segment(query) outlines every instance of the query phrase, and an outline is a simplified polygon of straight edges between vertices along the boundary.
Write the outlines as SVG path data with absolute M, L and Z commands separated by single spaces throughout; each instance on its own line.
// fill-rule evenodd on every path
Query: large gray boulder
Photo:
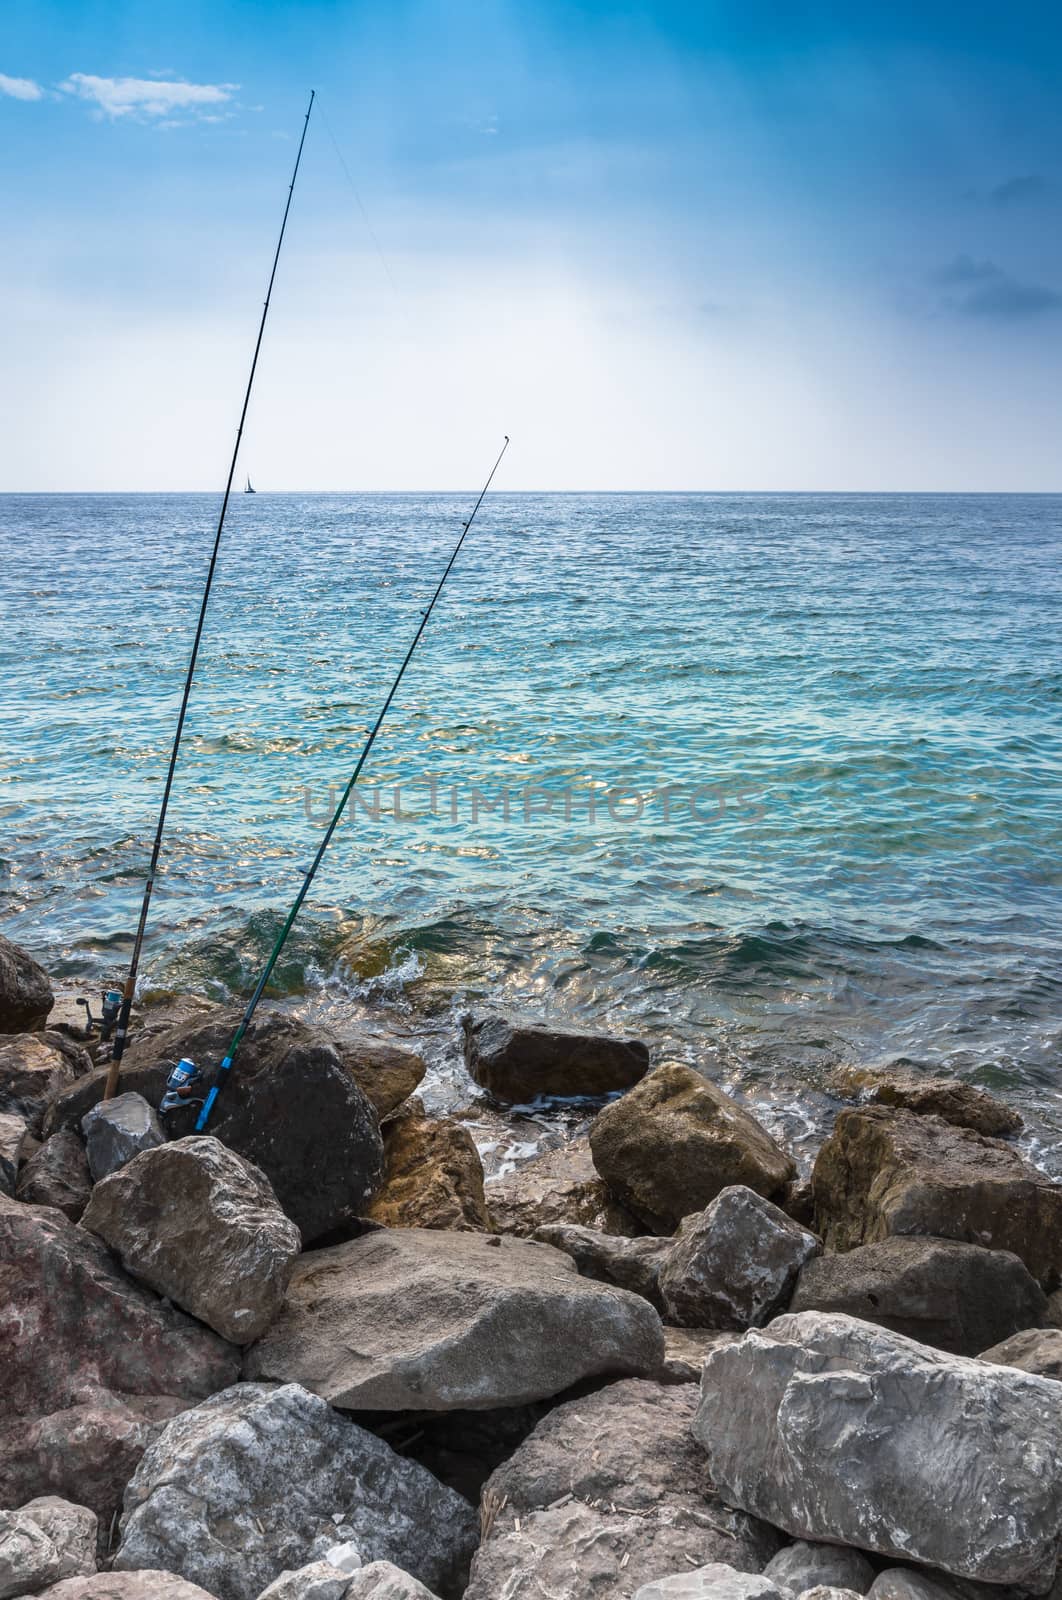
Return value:
M 127 1271 L 234 1343 L 246 1345 L 264 1333 L 281 1307 L 301 1244 L 299 1229 L 284 1215 L 263 1172 L 210 1136 L 193 1136 L 144 1152 L 95 1186 L 81 1224 L 112 1247 Z
M 659 1284 L 668 1321 L 689 1327 L 739 1330 L 763 1324 L 787 1305 L 801 1268 L 821 1251 L 821 1241 L 769 1201 L 745 1186 L 733 1185 L 723 1190 L 704 1212 L 685 1219 L 661 1269 Z
M 992 1346 L 981 1350 L 979 1359 L 996 1364 L 1011 1367 L 1057 1381 L 1062 1380 L 1062 1331 L 1055 1328 L 1030 1328 L 1020 1331 Z
M 467 1600 L 549 1600 L 566 1595 L 585 1600 L 629 1600 L 643 1583 L 713 1561 L 725 1561 L 743 1570 L 759 1572 L 778 1548 L 779 1535 L 756 1519 L 727 1508 L 716 1495 L 705 1460 L 690 1434 L 698 1398 L 692 1386 L 670 1386 L 628 1379 L 555 1408 L 488 1480 L 481 1499 L 484 1540 L 475 1558 Z
M 325 1401 L 293 1384 L 278 1387 L 242 1384 L 175 1418 L 146 1452 L 127 1491 L 115 1567 L 120 1570 L 159 1568 L 200 1584 L 220 1600 L 254 1600 L 278 1576 L 321 1558 L 340 1540 L 353 1541 L 365 1561 L 389 1559 L 444 1595 L 459 1591 L 478 1532 L 472 1507 L 418 1464 L 395 1454 L 383 1441 L 334 1412 Z
M 781 1590 L 768 1577 L 739 1571 L 725 1563 L 715 1562 L 691 1571 L 682 1572 L 650 1582 L 637 1591 L 634 1600 L 792 1600 L 786 1590 Z
M 11 1197 L 15 1194 L 23 1154 L 27 1141 L 28 1127 L 24 1118 L 15 1114 L 0 1113 L 0 1194 Z
M 196 1401 L 236 1380 L 239 1356 L 231 1345 L 126 1277 L 101 1241 L 55 1211 L 0 1199 L 0 1391 L 4 1396 L 6 1417 L 42 1415 L 84 1402 L 84 1396 L 100 1389 L 138 1395 L 178 1396 Z
M 512 1238 L 425 1230 L 380 1230 L 344 1244 L 304 1255 L 296 1267 L 286 1305 L 267 1334 L 248 1351 L 244 1371 L 249 1378 L 298 1383 L 349 1410 L 476 1410 L 518 1405 L 550 1396 L 589 1376 L 653 1372 L 663 1358 L 663 1336 L 657 1312 L 638 1296 L 579 1277 L 572 1259 L 548 1246 Z
M 707 1451 L 709 1469 L 722 1497 L 800 1538 L 841 1543 L 943 1569 L 959 1577 L 1044 1591 L 1053 1581 L 1062 1535 L 1062 1388 L 1046 1379 L 941 1352 L 848 1316 L 807 1313 L 786 1316 L 707 1356 L 694 1434 Z
M 612 1037 L 560 1032 L 541 1026 L 520 1025 L 494 1015 L 464 1021 L 465 1062 L 473 1079 L 499 1100 L 511 1103 L 530 1103 L 541 1097 L 597 1097 L 627 1089 L 643 1078 L 649 1066 L 649 1049 L 643 1042 Z
M 826 1255 L 808 1263 L 801 1273 L 790 1307 L 793 1313 L 806 1311 L 843 1312 L 957 1354 L 972 1356 L 1018 1330 L 1038 1324 L 1046 1317 L 1047 1299 L 1022 1262 L 1013 1253 L 947 1240 L 896 1236 L 837 1255 Z
M 685 1216 L 703 1210 L 729 1185 L 742 1184 L 771 1199 L 781 1197 L 797 1170 L 793 1161 L 752 1117 L 700 1073 L 680 1063 L 665 1063 L 648 1074 L 635 1088 L 600 1112 L 589 1133 L 595 1167 L 617 1199 L 652 1231 L 664 1235 L 673 1233 Z
M 894 1235 L 916 1235 L 951 1239 L 1015 1253 L 1049 1293 L 1062 1279 L 1062 1185 L 1050 1181 L 1009 1144 L 951 1124 L 938 1117 L 880 1106 L 841 1111 L 815 1162 L 812 1178 L 817 1227 L 829 1250 L 844 1251 Z
M 583 1276 L 624 1288 L 645 1298 L 661 1312 L 664 1308 L 659 1284 L 660 1273 L 672 1249 L 672 1241 L 654 1237 L 628 1238 L 605 1234 L 595 1229 L 568 1224 L 553 1224 L 539 1227 L 533 1236 L 537 1241 L 550 1245 L 570 1256 Z
M 768 1563 L 764 1571 L 779 1587 L 797 1596 L 818 1587 L 842 1588 L 864 1594 L 870 1589 L 875 1577 L 875 1569 L 865 1555 L 858 1550 L 832 1544 L 813 1543 L 801 1540 L 785 1547 Z
M 0 1112 L 18 1114 L 36 1129 L 50 1099 L 75 1082 L 76 1074 L 70 1058 L 54 1045 L 36 1034 L 25 1033 L 11 1036 L 0 1034 Z
M 15 1034 L 44 1027 L 54 999 L 48 973 L 24 950 L 0 934 L 0 1034 Z
M 263 1007 L 245 1034 L 235 1067 L 210 1120 L 208 1132 L 266 1173 L 284 1213 L 299 1226 L 305 1245 L 364 1214 L 384 1175 L 383 1144 L 377 1115 L 336 1040 L 329 1032 Z M 124 1056 L 120 1087 L 142 1094 L 153 1106 L 159 1103 L 172 1062 L 187 1056 L 209 1073 L 224 1056 L 240 1019 L 241 1012 L 226 1008 L 136 1037 Z M 102 1097 L 106 1073 L 93 1073 L 53 1100 L 43 1122 L 45 1131 L 72 1124 Z M 166 1115 L 166 1133 L 173 1139 L 194 1132 L 195 1107 Z
M 89 1169 L 94 1182 L 98 1182 L 118 1170 L 140 1153 L 164 1145 L 167 1137 L 154 1108 L 139 1093 L 125 1092 L 94 1106 L 81 1121 Z
M 91 1195 L 92 1181 L 82 1140 L 75 1131 L 64 1129 L 55 1134 L 29 1156 L 20 1169 L 15 1190 L 16 1197 L 27 1204 L 56 1207 L 73 1222 L 79 1221 Z

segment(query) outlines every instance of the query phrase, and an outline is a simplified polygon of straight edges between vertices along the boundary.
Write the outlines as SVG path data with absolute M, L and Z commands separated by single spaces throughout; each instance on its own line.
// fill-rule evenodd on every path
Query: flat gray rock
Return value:
M 768 1564 L 764 1571 L 781 1588 L 790 1590 L 797 1597 L 817 1587 L 839 1588 L 865 1594 L 874 1582 L 875 1568 L 861 1551 L 838 1545 L 797 1541 L 780 1551 Z
M 142 1153 L 95 1185 L 81 1225 L 104 1240 L 116 1252 L 125 1270 L 236 1344 L 247 1344 L 263 1334 L 279 1311 L 301 1246 L 300 1230 L 285 1216 L 264 1173 L 211 1136 L 191 1136 Z
M 589 1376 L 648 1373 L 660 1366 L 664 1345 L 659 1316 L 642 1298 L 580 1277 L 571 1258 L 545 1245 L 513 1238 L 426 1230 L 379 1230 L 345 1244 L 303 1255 L 295 1270 L 286 1305 L 268 1333 L 246 1353 L 245 1371 L 248 1378 L 298 1383 L 348 1410 L 414 1410 L 493 1409 L 546 1398 Z
M 127 1491 L 115 1567 L 121 1571 L 154 1568 L 176 1572 L 224 1600 L 255 1600 L 275 1578 L 321 1559 L 340 1541 L 353 1541 L 365 1561 L 387 1559 L 446 1593 L 459 1585 L 477 1538 L 475 1515 L 470 1505 L 418 1464 L 395 1454 L 386 1443 L 336 1413 L 321 1399 L 292 1384 L 278 1387 L 242 1384 L 175 1418 L 146 1452 Z
M 746 1185 L 727 1186 L 703 1212 L 685 1218 L 659 1272 L 659 1286 L 668 1320 L 681 1325 L 735 1331 L 761 1325 L 787 1305 L 801 1268 L 822 1250 L 820 1239 Z
M 719 1562 L 650 1582 L 636 1592 L 633 1600 L 789 1600 L 789 1595 L 764 1576 L 739 1571 L 724 1563 Z
M 959 1577 L 1043 1591 L 1053 1582 L 1062 1536 L 1062 1390 L 1050 1380 L 938 1351 L 854 1318 L 810 1312 L 786 1316 L 709 1355 L 701 1379 L 701 1405 L 693 1428 L 722 1498 L 803 1539 L 836 1542 L 936 1567 Z
M 607 1234 L 592 1228 L 571 1224 L 546 1224 L 535 1231 L 534 1238 L 564 1252 L 571 1257 L 581 1275 L 625 1289 L 640 1295 L 662 1312 L 663 1306 L 659 1283 L 660 1272 L 672 1249 L 672 1240 L 651 1237 L 627 1238 Z
M 134 1092 L 126 1092 L 101 1102 L 83 1117 L 82 1126 L 89 1168 L 94 1182 L 98 1182 L 118 1170 L 140 1152 L 163 1145 L 167 1137 L 156 1112 L 141 1095 Z

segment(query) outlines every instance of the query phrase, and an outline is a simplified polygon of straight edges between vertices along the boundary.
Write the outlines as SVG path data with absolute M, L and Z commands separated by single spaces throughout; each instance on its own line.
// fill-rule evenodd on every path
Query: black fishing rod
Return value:
M 198 617 L 161 803 L 130 965 L 118 1012 L 104 1098 L 111 1098 L 117 1090 L 149 910 L 161 849 L 168 808 L 199 650 L 244 428 L 289 214 L 316 91 L 311 91 L 287 196 L 250 368 Z
M 231 1071 L 234 1059 L 327 849 L 401 682 L 457 558 L 509 444 L 509 437 L 505 435 L 503 445 L 469 516 L 462 526 L 462 531 L 390 688 L 317 850 L 227 1051 L 217 1070 L 214 1081 L 207 1093 L 196 1122 L 196 1132 L 204 1132 L 219 1094 Z M 193 1091 L 193 1082 L 186 1076 L 182 1080 L 177 1095 L 190 1096 Z M 181 1062 L 178 1071 L 187 1064 Z

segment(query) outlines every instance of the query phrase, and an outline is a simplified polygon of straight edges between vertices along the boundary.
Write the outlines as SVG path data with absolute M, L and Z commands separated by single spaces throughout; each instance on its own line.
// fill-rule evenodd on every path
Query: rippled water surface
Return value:
M 378 1001 L 401 1017 L 427 1016 L 447 1059 L 455 1010 L 486 996 L 532 1015 L 630 1030 L 709 1069 L 757 1101 L 791 1138 L 822 1118 L 833 1063 L 909 1061 L 1000 1088 L 1027 1113 L 1035 1149 L 1062 1171 L 1059 755 L 1062 497 L 505 496 L 486 502 L 366 772 L 362 804 L 341 828 L 279 973 L 279 988 L 317 1015 Z M 342 786 L 471 501 L 469 496 L 259 496 L 232 505 L 185 742 L 143 972 L 146 987 L 247 993 L 324 824 L 330 784 Z M 218 500 L 213 496 L 3 497 L 0 925 L 59 972 L 82 984 L 120 976 L 130 940 Z

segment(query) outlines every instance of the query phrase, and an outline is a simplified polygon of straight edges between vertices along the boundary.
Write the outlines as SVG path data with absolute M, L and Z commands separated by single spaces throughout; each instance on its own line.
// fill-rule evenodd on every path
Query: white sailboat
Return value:
M 248 474 L 246 481 L 244 493 L 247 494 L 253 494 L 257 492 L 253 487 Z

